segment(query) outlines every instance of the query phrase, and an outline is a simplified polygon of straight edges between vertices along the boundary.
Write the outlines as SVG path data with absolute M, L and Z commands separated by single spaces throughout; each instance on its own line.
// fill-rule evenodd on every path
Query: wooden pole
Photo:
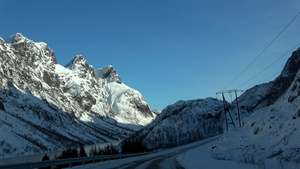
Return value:
M 223 101 L 224 110 L 225 116 L 225 118 L 226 128 L 228 132 L 228 128 L 227 115 L 227 109 L 226 111 L 227 107 L 226 109 L 226 103 L 224 95 L 224 93 L 222 93 Z
M 240 114 L 239 110 L 238 99 L 237 94 L 237 90 L 235 90 L 236 102 L 238 112 L 239 124 L 240 128 L 241 126 Z

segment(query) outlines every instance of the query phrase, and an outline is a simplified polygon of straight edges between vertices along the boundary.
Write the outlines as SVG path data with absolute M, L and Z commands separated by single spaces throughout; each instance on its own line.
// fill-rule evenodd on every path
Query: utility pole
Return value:
M 239 108 L 237 94 L 237 90 L 233 90 L 235 91 L 236 101 L 237 108 L 238 112 L 239 124 L 241 128 L 241 124 L 240 115 Z M 242 93 L 242 90 L 241 91 Z
M 223 103 L 225 116 L 226 128 L 228 132 L 228 124 L 227 117 L 227 113 L 229 114 L 231 121 L 231 125 L 232 123 L 235 129 L 235 125 L 230 112 L 229 110 L 230 106 L 229 105 L 225 99 L 224 93 L 227 93 L 231 95 L 231 93 L 235 92 L 233 93 L 235 93 L 236 100 L 235 98 L 238 112 L 239 124 L 241 126 L 240 114 L 239 109 L 237 96 L 237 92 L 242 92 L 242 90 L 238 90 L 237 89 L 233 90 L 229 90 L 217 92 L 216 95 L 221 94 L 222 94 Z

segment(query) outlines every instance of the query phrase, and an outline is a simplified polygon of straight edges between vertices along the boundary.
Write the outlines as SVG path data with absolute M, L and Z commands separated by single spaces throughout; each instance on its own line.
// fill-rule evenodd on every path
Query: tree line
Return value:
M 79 152 L 77 148 L 69 148 L 61 152 L 61 154 L 57 156 L 55 156 L 53 160 L 60 159 L 76 158 L 83 157 L 88 157 L 88 156 L 83 146 L 81 146 L 79 150 Z M 118 154 L 120 153 L 118 148 L 112 144 L 109 144 L 102 148 L 99 147 L 98 149 L 94 146 L 93 145 L 89 152 L 89 156 L 94 156 L 109 155 Z M 49 156 L 47 154 L 42 157 L 42 161 L 46 161 L 51 160 Z M 61 168 L 68 167 L 67 165 L 59 165 L 61 166 L 57 166 L 57 168 Z M 42 167 L 38 169 L 51 169 L 51 167 Z

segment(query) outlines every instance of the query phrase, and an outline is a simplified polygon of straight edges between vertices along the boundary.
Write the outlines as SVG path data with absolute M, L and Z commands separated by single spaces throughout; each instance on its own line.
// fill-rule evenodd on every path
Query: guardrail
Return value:
M 0 165 L 0 169 L 30 169 L 46 167 L 51 167 L 51 169 L 53 169 L 57 166 L 62 165 L 68 165 L 68 167 L 72 167 L 73 164 L 78 163 L 76 164 L 77 166 L 80 162 L 82 166 L 83 165 L 87 163 L 94 163 L 103 161 L 108 160 L 118 159 L 146 155 L 152 153 L 150 152 L 146 152 L 144 153 L 122 154 L 112 155 L 95 156 L 91 157 L 83 157 L 77 158 L 61 159 L 45 161 L 33 162 L 20 163 L 16 164 Z

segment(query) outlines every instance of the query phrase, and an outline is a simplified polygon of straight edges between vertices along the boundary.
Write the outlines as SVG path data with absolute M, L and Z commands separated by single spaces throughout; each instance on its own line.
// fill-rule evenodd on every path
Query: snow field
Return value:
M 206 144 L 200 147 L 195 148 L 184 153 L 177 157 L 177 161 L 181 164 L 180 165 L 186 169 L 222 169 L 220 168 L 227 169 L 299 169 L 300 165 L 296 163 L 289 162 L 283 161 L 278 161 L 274 159 L 266 159 L 264 165 L 259 165 L 247 164 L 235 161 L 221 160 L 214 159 L 211 154 L 211 150 L 212 146 L 216 144 L 217 141 L 213 141 Z

